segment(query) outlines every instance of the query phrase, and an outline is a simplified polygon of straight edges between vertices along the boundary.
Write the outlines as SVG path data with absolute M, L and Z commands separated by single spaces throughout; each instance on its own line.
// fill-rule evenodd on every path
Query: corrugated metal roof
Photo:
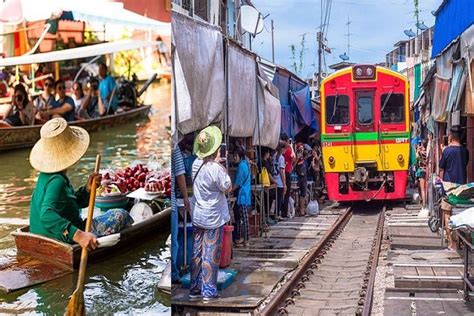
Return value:
M 436 16 L 436 22 L 434 28 L 432 55 L 433 58 L 437 56 L 462 34 L 466 29 L 474 23 L 474 0 L 445 0 L 437 11 Z

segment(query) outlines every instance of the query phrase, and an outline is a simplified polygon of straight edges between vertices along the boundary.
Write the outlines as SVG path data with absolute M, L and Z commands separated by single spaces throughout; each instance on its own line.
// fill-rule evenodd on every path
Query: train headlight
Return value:
M 335 158 L 332 156 L 330 156 L 328 160 L 329 164 L 333 165 L 335 162 Z
M 403 155 L 399 154 L 401 155 L 398 155 L 397 159 L 399 163 L 403 163 L 404 162 L 404 158 Z
M 352 72 L 353 80 L 371 80 L 375 79 L 375 75 L 376 69 L 374 65 L 355 65 Z

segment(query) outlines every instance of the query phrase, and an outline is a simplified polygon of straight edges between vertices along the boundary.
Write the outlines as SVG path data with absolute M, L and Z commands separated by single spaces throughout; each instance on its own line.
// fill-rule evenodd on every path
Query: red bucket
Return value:
M 223 229 L 222 243 L 221 256 L 220 264 L 220 268 L 224 268 L 229 266 L 231 264 L 232 248 L 232 233 L 234 229 L 234 227 L 230 225 L 225 225 Z

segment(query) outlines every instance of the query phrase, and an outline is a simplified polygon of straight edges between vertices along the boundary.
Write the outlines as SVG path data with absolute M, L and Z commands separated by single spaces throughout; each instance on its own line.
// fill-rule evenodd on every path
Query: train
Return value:
M 348 202 L 382 200 L 405 200 L 408 181 L 411 119 L 409 97 L 409 80 L 401 74 L 381 66 L 357 64 L 331 74 L 321 82 L 320 96 L 321 104 L 321 141 L 325 183 L 329 200 L 340 202 Z

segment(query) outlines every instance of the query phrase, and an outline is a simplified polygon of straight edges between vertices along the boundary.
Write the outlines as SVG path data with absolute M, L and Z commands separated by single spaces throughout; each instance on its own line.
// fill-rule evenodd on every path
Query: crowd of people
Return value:
M 11 104 L 7 107 L 0 119 L 0 127 L 30 126 L 37 124 L 43 124 L 53 118 L 63 117 L 67 122 L 81 120 L 85 120 L 115 113 L 118 107 L 118 103 L 116 95 L 117 86 L 112 76 L 108 74 L 107 66 L 102 61 L 99 65 L 99 76 L 90 78 L 86 88 L 78 81 L 73 83 L 71 96 L 66 94 L 66 82 L 62 79 L 55 80 L 52 76 L 39 81 L 37 87 L 42 89 L 40 93 L 34 96 L 30 95 L 28 91 L 28 86 L 25 82 L 16 83 L 13 88 Z
M 193 247 L 191 263 L 191 280 L 190 299 L 210 300 L 217 297 L 217 278 L 224 225 L 231 223 L 234 227 L 233 241 L 235 247 L 247 247 L 250 237 L 250 228 L 249 217 L 253 210 L 251 185 L 258 182 L 264 186 L 275 185 L 278 193 L 270 196 L 270 205 L 274 203 L 273 220 L 282 220 L 289 217 L 288 208 L 290 201 L 290 190 L 294 174 L 297 178 L 299 207 L 298 216 L 304 216 L 308 200 L 307 181 L 315 181 L 317 188 L 322 186 L 321 150 L 318 142 L 311 138 L 311 145 L 293 142 L 283 133 L 276 149 L 261 147 L 259 151 L 260 156 L 250 156 L 250 151 L 237 142 L 233 143 L 229 151 L 226 145 L 222 146 L 222 132 L 218 127 L 210 126 L 199 132 L 195 138 L 186 137 L 172 150 L 172 209 L 172 283 L 179 284 L 182 270 L 178 265 L 178 253 L 181 246 L 178 242 L 178 224 L 189 217 L 193 228 Z M 229 209 L 229 196 L 235 200 L 233 209 Z M 188 196 L 187 185 L 192 187 L 193 197 Z M 183 200 L 182 207 L 178 208 L 178 198 Z M 255 176 L 261 174 L 260 180 Z

